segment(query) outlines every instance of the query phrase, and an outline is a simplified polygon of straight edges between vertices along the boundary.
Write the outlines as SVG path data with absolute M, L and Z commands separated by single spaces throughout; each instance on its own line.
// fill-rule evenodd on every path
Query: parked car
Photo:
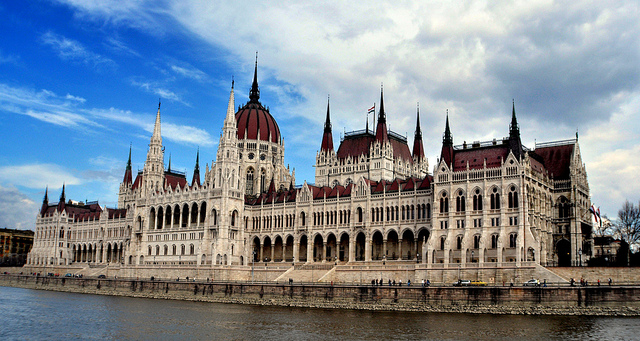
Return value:
M 527 281 L 522 285 L 525 286 L 532 286 L 536 287 L 540 285 L 540 284 L 539 280 L 535 279 L 532 279 Z
M 107 278 L 106 277 L 106 275 L 102 274 L 97 277 L 101 279 Z
M 458 280 L 458 281 L 453 283 L 453 286 L 469 286 L 471 285 L 471 281 L 469 280 Z
M 72 277 L 74 276 L 70 273 L 67 273 L 63 276 L 66 277 Z
M 473 286 L 486 286 L 487 284 L 486 282 L 482 281 L 471 281 L 470 285 Z

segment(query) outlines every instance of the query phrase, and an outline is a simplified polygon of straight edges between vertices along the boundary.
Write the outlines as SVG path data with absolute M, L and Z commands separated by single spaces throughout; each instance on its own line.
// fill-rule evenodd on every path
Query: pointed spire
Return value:
M 167 172 L 169 172 L 170 174 L 171 170 L 171 153 L 170 155 L 168 165 L 168 167 Z
M 236 125 L 235 112 L 235 104 L 234 85 L 234 81 L 232 78 L 232 83 L 231 87 L 229 100 L 228 104 L 227 113 L 224 124 L 226 125 L 231 124 Z
M 249 99 L 250 97 L 250 102 L 259 102 L 260 94 L 257 78 L 257 69 L 258 53 L 256 50 L 256 57 L 254 73 L 253 81 L 251 89 Z
M 378 117 L 378 122 L 376 128 L 376 140 L 382 143 L 388 140 L 388 135 L 386 123 L 386 114 L 384 110 L 383 93 L 383 88 L 381 84 L 381 90 L 380 107 Z
M 129 155 L 127 164 L 124 176 L 123 181 L 124 184 L 128 184 L 132 183 L 132 173 L 131 154 L 131 144 L 130 146 Z
M 515 102 L 513 99 L 512 110 L 512 117 L 510 125 L 509 138 L 509 145 L 511 150 L 516 158 L 520 159 L 523 154 L 522 145 L 520 137 L 520 133 L 519 128 L 516 117 L 515 106 Z
M 330 120 L 330 106 L 329 97 L 328 95 L 327 108 L 326 119 L 324 129 L 323 137 L 321 147 L 321 151 L 333 151 L 332 128 Z
M 45 190 L 45 192 L 42 205 L 41 207 L 40 214 L 42 217 L 45 214 L 49 206 L 48 205 L 48 185 Z
M 510 138 L 518 137 L 518 139 L 520 134 L 519 130 L 519 127 L 517 121 L 515 109 L 515 102 L 513 99 L 512 110 L 512 117 L 510 127 Z
M 275 192 L 275 184 L 273 176 L 272 177 L 268 190 L 268 192 L 266 193 L 270 194 Z
M 417 113 L 416 128 L 414 137 L 413 154 L 413 159 L 417 161 L 424 159 L 424 149 L 422 140 L 422 136 L 420 124 L 419 108 L 419 104 L 418 102 Z
M 192 181 L 192 186 L 196 185 L 197 183 L 198 187 L 201 183 L 200 182 L 199 163 L 199 148 L 198 148 L 196 160 L 196 164 L 195 164 L 193 176 Z
M 160 112 L 161 102 L 159 98 L 159 102 L 158 109 L 154 126 L 154 130 L 153 132 L 152 139 L 155 138 L 160 138 L 161 136 L 161 121 Z
M 446 123 L 445 128 L 445 132 L 443 136 L 443 142 L 440 159 L 444 161 L 447 165 L 451 166 L 454 157 L 453 142 L 453 138 L 450 129 L 449 125 L 448 112 L 448 108 L 447 110 Z
M 446 121 L 445 132 L 443 138 L 443 145 L 447 145 L 447 146 L 451 145 L 452 147 L 453 143 L 453 138 L 450 130 L 449 123 L 448 112 L 448 108 L 447 110 Z
M 65 207 L 66 196 L 65 195 L 65 184 L 63 183 L 62 191 L 61 194 L 60 199 L 57 206 L 57 211 L 60 212 L 64 211 Z

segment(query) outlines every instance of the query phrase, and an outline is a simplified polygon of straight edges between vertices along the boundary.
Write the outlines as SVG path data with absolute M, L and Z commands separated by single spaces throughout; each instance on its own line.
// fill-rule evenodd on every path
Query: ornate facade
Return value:
M 32 265 L 55 265 L 116 263 L 130 268 L 168 265 L 200 267 L 248 266 L 257 263 L 310 263 L 407 262 L 422 264 L 430 269 L 452 265 L 482 267 L 519 266 L 523 263 L 549 265 L 577 265 L 591 255 L 592 243 L 589 186 L 577 139 L 538 144 L 532 150 L 522 145 L 514 104 L 508 138 L 455 146 L 447 117 L 440 157 L 430 175 L 424 151 L 418 112 L 413 148 L 410 152 L 406 138 L 387 130 L 382 91 L 376 129 L 346 133 L 338 148 L 334 151 L 329 103 L 320 149 L 317 154 L 315 184 L 295 185 L 295 173 L 284 166 L 284 141 L 274 117 L 260 102 L 256 68 L 248 102 L 236 110 L 233 84 L 215 161 L 205 171 L 201 182 L 198 151 L 192 181 L 188 182 L 185 174 L 165 168 L 159 106 L 144 168 L 134 178 L 131 169 L 131 151 L 120 188 L 117 209 L 104 208 L 95 203 L 67 202 L 63 191 L 58 204 L 49 204 L 47 193 L 36 221 L 35 243 L 27 262 Z

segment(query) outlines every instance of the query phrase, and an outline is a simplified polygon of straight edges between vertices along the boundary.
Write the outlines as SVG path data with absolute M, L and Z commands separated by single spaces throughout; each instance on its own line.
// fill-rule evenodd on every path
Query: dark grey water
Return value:
M 6 287 L 0 287 L 0 339 L 5 340 L 113 339 L 152 340 L 183 339 L 208 340 L 324 340 L 328 339 L 349 340 L 459 340 L 464 339 L 483 340 L 546 339 L 569 340 L 631 340 L 640 338 L 640 318 L 545 316 L 529 316 L 379 312 L 237 305 L 116 297 L 53 292 Z

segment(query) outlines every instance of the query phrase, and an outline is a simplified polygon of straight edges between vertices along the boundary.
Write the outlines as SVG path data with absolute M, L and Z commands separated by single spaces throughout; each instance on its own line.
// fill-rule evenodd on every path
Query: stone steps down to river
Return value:
M 287 280 L 291 279 L 296 283 L 306 283 L 317 282 L 322 281 L 323 277 L 326 277 L 326 275 L 334 271 L 335 267 L 332 265 L 297 265 L 292 267 L 274 280 L 276 282 L 289 281 Z

